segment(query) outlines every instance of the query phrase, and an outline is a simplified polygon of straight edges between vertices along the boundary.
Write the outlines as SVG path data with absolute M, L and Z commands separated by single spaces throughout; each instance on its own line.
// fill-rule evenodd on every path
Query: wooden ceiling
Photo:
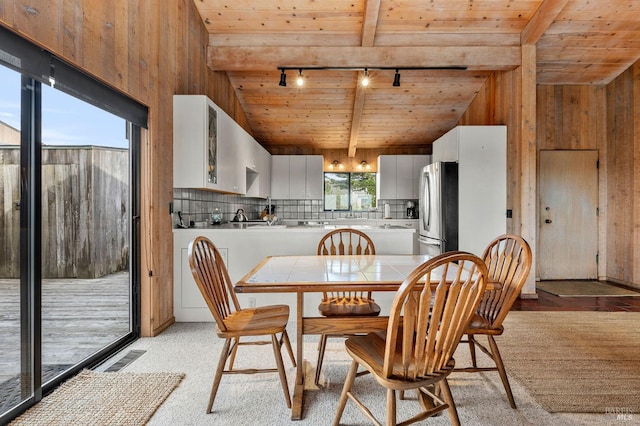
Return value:
M 606 85 L 640 58 L 640 0 L 403 0 L 193 0 L 209 33 L 208 66 L 215 71 L 226 71 L 243 108 L 256 139 L 269 150 L 304 146 L 316 149 L 346 149 L 352 157 L 357 149 L 378 149 L 427 145 L 455 125 L 492 71 L 514 69 L 520 65 L 520 45 L 536 44 L 538 84 Z M 395 70 L 368 70 L 371 85 L 363 89 L 359 83 L 364 68 L 382 68 L 386 67 L 467 67 L 463 70 L 449 69 L 400 70 L 401 86 L 392 87 Z M 278 67 L 295 68 L 287 71 L 287 87 L 279 87 L 280 73 Z M 297 68 L 303 68 L 304 86 L 296 87 Z M 311 67 L 358 68 L 354 70 L 316 70 Z

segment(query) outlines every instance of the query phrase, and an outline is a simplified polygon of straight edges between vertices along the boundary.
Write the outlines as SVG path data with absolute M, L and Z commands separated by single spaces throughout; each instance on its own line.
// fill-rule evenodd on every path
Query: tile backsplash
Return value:
M 174 224 L 178 222 L 177 212 L 181 212 L 184 221 L 205 222 L 211 222 L 211 214 L 215 208 L 219 208 L 222 214 L 222 221 L 229 221 L 233 219 L 237 210 L 242 208 L 249 219 L 258 219 L 262 211 L 266 206 L 267 200 L 259 198 L 249 198 L 237 195 L 225 194 L 196 189 L 180 188 L 174 188 L 174 199 L 173 203 L 174 219 Z M 383 219 L 384 204 L 389 203 L 392 219 L 406 219 L 406 201 L 412 201 L 417 205 L 417 200 L 379 200 L 379 207 L 375 210 L 362 212 L 358 211 L 351 212 L 341 211 L 323 211 L 323 200 L 319 199 L 309 200 L 282 200 L 274 199 L 270 202 L 275 206 L 275 213 L 278 218 L 289 220 L 321 220 L 342 218 L 350 214 L 356 217 L 362 217 L 372 219 Z

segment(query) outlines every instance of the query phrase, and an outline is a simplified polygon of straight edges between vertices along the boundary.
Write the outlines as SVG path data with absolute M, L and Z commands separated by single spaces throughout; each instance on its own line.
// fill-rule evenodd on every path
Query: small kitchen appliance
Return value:
M 412 201 L 407 201 L 406 206 L 406 217 L 410 219 L 412 219 L 416 218 L 416 210 L 415 203 Z
M 219 208 L 214 208 L 214 209 L 211 216 L 212 224 L 215 225 L 221 224 L 222 216 L 222 215 Z

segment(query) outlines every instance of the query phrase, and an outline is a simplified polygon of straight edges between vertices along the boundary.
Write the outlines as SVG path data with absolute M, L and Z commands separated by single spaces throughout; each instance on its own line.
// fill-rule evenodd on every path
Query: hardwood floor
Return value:
M 512 308 L 515 311 L 591 311 L 614 312 L 640 312 L 640 297 L 560 297 L 539 289 L 537 291 L 538 299 L 517 299 Z M 639 290 L 607 282 L 608 284 L 637 291 Z

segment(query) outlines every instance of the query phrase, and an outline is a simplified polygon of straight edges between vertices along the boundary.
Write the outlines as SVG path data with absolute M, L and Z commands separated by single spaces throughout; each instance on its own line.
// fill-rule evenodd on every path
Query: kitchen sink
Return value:
M 253 225 L 248 225 L 246 229 L 282 229 L 287 228 L 287 225 L 276 225 L 260 224 L 257 224 Z

